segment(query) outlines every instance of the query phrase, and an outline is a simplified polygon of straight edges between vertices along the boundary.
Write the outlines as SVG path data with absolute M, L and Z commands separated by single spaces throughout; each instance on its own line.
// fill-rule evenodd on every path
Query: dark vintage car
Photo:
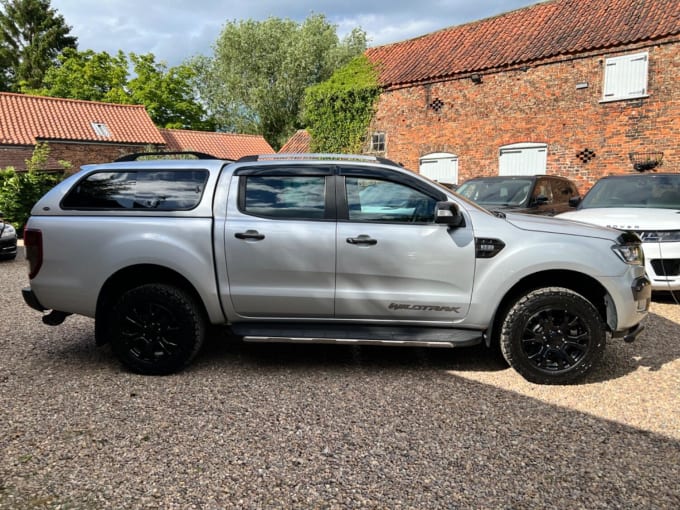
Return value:
M 456 192 L 488 209 L 496 211 L 536 214 L 552 216 L 570 210 L 569 200 L 573 197 L 578 197 L 579 193 L 575 184 L 570 180 L 564 177 L 549 175 L 529 175 L 523 176 L 514 175 L 510 176 L 498 176 L 471 178 L 457 188 Z
M 15 258 L 17 253 L 17 233 L 14 227 L 8 223 L 4 221 L 2 212 L 0 212 L 0 260 L 11 260 Z

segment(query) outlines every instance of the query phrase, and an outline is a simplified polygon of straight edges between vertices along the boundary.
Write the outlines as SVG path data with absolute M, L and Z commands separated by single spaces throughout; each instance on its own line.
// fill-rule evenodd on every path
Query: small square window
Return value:
M 385 152 L 385 132 L 374 132 L 371 137 L 371 146 L 370 148 L 371 152 Z
M 92 122 L 91 124 L 94 131 L 96 135 L 104 137 L 110 137 L 111 135 L 106 125 L 107 124 L 102 123 Z

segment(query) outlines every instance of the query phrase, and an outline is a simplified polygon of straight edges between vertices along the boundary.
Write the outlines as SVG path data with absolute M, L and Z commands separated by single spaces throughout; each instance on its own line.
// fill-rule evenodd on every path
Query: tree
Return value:
M 169 68 L 163 63 L 156 63 L 153 54 L 140 55 L 130 54 L 134 68 L 135 77 L 128 82 L 128 88 L 132 104 L 144 104 L 155 124 L 168 128 L 184 128 L 202 130 L 214 130 L 214 122 L 208 118 L 205 108 L 198 102 L 195 92 L 195 84 L 196 72 L 188 63 Z
M 58 58 L 56 64 L 46 71 L 43 81 L 43 86 L 39 89 L 31 89 L 27 87 L 22 87 L 21 91 L 29 94 L 93 101 L 100 101 L 116 103 L 129 103 L 127 88 L 129 60 L 121 50 L 114 57 L 106 52 L 96 53 L 91 50 L 81 52 L 68 47 Z
M 4 90 L 18 90 L 23 86 L 34 88 L 41 87 L 45 71 L 55 63 L 57 55 L 66 48 L 76 48 L 77 38 L 70 35 L 70 27 L 65 23 L 64 18 L 51 8 L 49 0 L 0 0 L 1 9 L 0 14 L 0 86 Z
M 302 127 L 300 115 L 305 88 L 329 78 L 333 71 L 366 49 L 366 33 L 357 28 L 340 43 L 335 28 L 323 15 L 312 15 L 300 24 L 289 19 L 271 18 L 264 21 L 245 20 L 227 23 L 216 43 L 213 58 L 196 58 L 191 63 L 198 73 L 201 97 L 223 130 L 262 134 L 273 147 L 278 148 L 296 128 Z
M 38 89 L 22 88 L 22 92 L 47 96 L 125 104 L 143 104 L 155 124 L 162 127 L 213 130 L 215 125 L 207 118 L 205 108 L 196 100 L 194 80 L 196 71 L 187 64 L 169 68 L 163 63 L 157 63 L 153 54 L 139 55 L 132 53 L 127 57 L 121 50 L 114 57 L 106 52 L 96 53 L 91 50 L 81 52 L 67 48 L 58 58 L 57 64 L 46 72 L 43 87 Z M 130 67 L 134 76 L 130 79 Z

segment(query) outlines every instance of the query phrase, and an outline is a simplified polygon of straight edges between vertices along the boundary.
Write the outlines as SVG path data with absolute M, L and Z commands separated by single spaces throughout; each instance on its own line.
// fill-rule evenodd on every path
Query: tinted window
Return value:
M 91 174 L 77 184 L 67 195 L 62 202 L 62 207 L 66 209 L 150 209 L 163 211 L 174 210 L 187 210 L 196 207 L 201 199 L 209 173 L 204 170 L 183 170 L 181 171 L 140 171 L 98 172 Z
M 644 174 L 624 177 L 607 178 L 599 180 L 588 193 L 583 200 L 581 207 L 585 208 L 608 207 L 667 208 L 672 209 L 680 208 L 680 174 L 674 175 Z
M 346 177 L 346 191 L 350 220 L 355 221 L 415 222 L 434 222 L 434 211 L 436 200 L 422 193 L 407 186 L 387 181 L 364 178 Z
M 273 218 L 302 219 L 323 219 L 325 215 L 325 176 L 247 176 L 245 184 L 245 195 L 243 205 L 244 212 L 255 215 Z
M 532 186 L 532 179 L 479 179 L 469 181 L 461 185 L 456 191 L 460 194 L 479 204 L 486 205 L 507 206 L 511 205 L 518 206 L 523 204 L 527 201 L 529 192 Z

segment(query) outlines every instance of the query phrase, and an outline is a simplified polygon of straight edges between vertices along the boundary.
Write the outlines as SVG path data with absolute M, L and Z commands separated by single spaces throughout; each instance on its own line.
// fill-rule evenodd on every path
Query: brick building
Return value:
M 575 180 L 584 192 L 600 177 L 611 173 L 633 172 L 633 162 L 642 162 L 661 171 L 680 172 L 680 3 L 676 0 L 552 0 L 480 21 L 443 30 L 414 39 L 367 50 L 367 56 L 378 65 L 383 90 L 371 125 L 368 152 L 380 154 L 440 181 L 457 183 L 474 176 L 519 173 L 543 173 L 564 175 Z
M 51 149 L 47 169 L 59 169 L 58 160 L 70 161 L 75 171 L 83 164 L 110 161 L 125 154 L 142 151 L 148 148 L 159 149 L 165 147 L 165 141 L 147 113 L 144 106 L 115 104 L 8 93 L 0 93 L 0 168 L 11 166 L 18 170 L 25 170 L 25 160 L 30 158 L 37 142 L 47 142 Z
M 167 129 L 158 129 L 142 105 L 125 105 L 8 93 L 0 93 L 0 169 L 12 166 L 18 171 L 25 170 L 25 160 L 30 158 L 37 143 L 46 141 L 51 149 L 46 169 L 60 169 L 59 160 L 71 162 L 73 172 L 85 164 L 109 162 L 123 155 L 137 152 L 169 150 L 174 151 L 192 150 L 208 153 L 220 158 L 235 160 L 245 155 L 275 153 L 263 136 Z

